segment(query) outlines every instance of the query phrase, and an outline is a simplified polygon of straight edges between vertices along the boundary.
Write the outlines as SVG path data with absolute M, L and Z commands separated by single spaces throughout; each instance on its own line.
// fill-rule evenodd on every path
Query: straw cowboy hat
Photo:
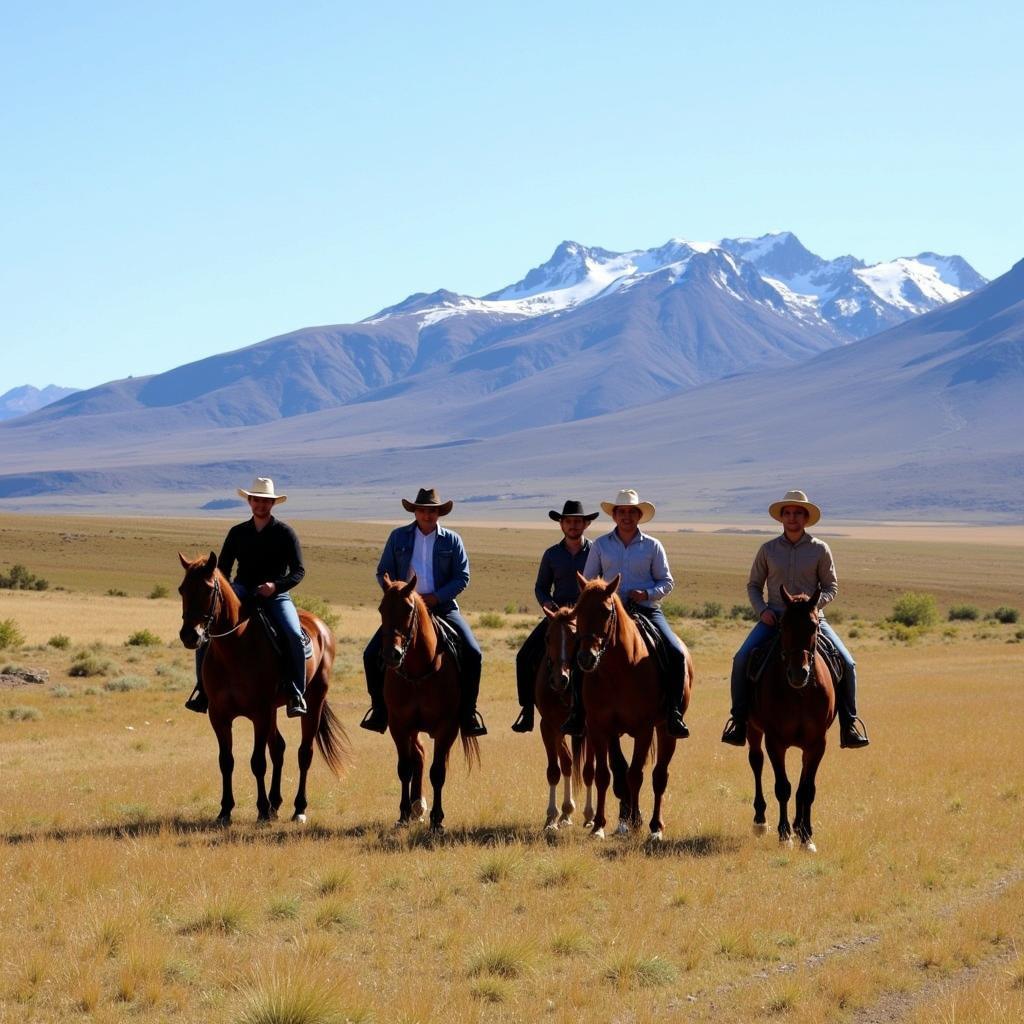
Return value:
M 653 519 L 655 514 L 655 507 L 650 501 L 642 501 L 634 489 L 621 489 L 613 502 L 601 502 L 601 508 L 607 515 L 613 516 L 614 507 L 633 506 L 640 508 L 642 513 L 639 523 L 644 523 Z
M 247 499 L 251 497 L 258 498 L 269 498 L 273 499 L 275 505 L 287 501 L 287 494 L 276 495 L 275 491 L 274 483 L 272 478 L 258 477 L 254 479 L 251 490 L 246 490 L 238 487 L 237 491 L 238 495 Z
M 778 521 L 782 522 L 781 511 L 783 507 L 790 506 L 802 507 L 807 510 L 808 514 L 807 526 L 812 526 L 818 522 L 821 516 L 821 511 L 819 507 L 808 500 L 807 496 L 802 490 L 788 490 L 782 500 L 770 504 L 768 511 L 770 516 Z
M 441 502 L 435 488 L 420 488 L 415 499 L 411 501 L 403 498 L 401 502 L 406 511 L 413 512 L 418 508 L 437 510 L 439 516 L 446 516 L 453 508 L 453 500 Z
M 584 518 L 587 522 L 591 522 L 598 517 L 599 512 L 587 513 L 583 510 L 584 506 L 579 500 L 566 500 L 561 513 L 551 509 L 548 514 L 553 521 L 560 522 L 563 518 L 572 517 Z

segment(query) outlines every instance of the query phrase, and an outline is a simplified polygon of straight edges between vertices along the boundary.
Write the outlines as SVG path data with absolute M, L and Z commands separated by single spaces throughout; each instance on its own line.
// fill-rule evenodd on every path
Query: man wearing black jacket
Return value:
M 238 495 L 246 499 L 252 512 L 250 519 L 231 528 L 226 536 L 218 561 L 219 568 L 229 580 L 237 561 L 237 570 L 231 584 L 239 599 L 258 599 L 278 628 L 288 654 L 290 689 L 287 702 L 287 716 L 295 717 L 305 713 L 305 656 L 298 614 L 289 592 L 303 579 L 305 573 L 299 541 L 293 529 L 272 515 L 272 508 L 286 500 L 286 494 L 276 494 L 272 479 L 257 477 L 250 492 L 239 488 Z M 196 651 L 197 685 L 185 706 L 190 710 L 205 714 L 209 705 L 202 686 L 201 668 L 205 644 Z

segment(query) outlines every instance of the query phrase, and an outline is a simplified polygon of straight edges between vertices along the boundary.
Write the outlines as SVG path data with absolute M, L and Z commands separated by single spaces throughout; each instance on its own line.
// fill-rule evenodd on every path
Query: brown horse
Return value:
M 286 742 L 277 727 L 277 709 L 287 701 L 279 686 L 282 671 L 266 633 L 256 620 L 242 617 L 241 604 L 226 577 L 218 570 L 216 555 L 211 551 L 209 557 L 190 561 L 178 552 L 185 576 L 179 589 L 184 613 L 179 639 L 190 650 L 209 640 L 202 666 L 203 686 L 209 701 L 209 719 L 218 741 L 222 788 L 221 809 L 216 821 L 228 825 L 234 804 L 232 789 L 232 725 L 235 718 L 244 716 L 253 722 L 254 745 L 250 763 L 257 785 L 257 809 L 260 822 L 275 818 L 282 803 L 281 778 Z M 299 778 L 292 821 L 306 822 L 306 786 L 314 739 L 336 778 L 350 759 L 348 736 L 326 700 L 335 647 L 334 635 L 322 620 L 302 610 L 299 618 L 313 644 L 313 657 L 306 662 L 306 698 L 308 709 L 301 722 L 301 740 L 298 752 Z M 266 754 L 269 747 L 273 771 L 269 793 L 265 786 Z
M 440 643 L 432 618 L 421 596 L 415 592 L 416 574 L 407 582 L 392 581 L 386 572 L 383 578 L 384 591 L 379 610 L 382 618 L 382 654 L 386 668 L 384 698 L 388 713 L 388 723 L 398 754 L 397 768 L 401 786 L 399 826 L 422 820 L 428 808 L 423 795 L 423 775 L 425 752 L 418 733 L 425 731 L 434 741 L 434 752 L 429 774 L 435 804 L 430 810 L 430 827 L 437 832 L 443 831 L 444 814 L 442 796 L 450 751 L 459 733 L 459 687 L 458 669 L 446 647 Z M 462 747 L 469 767 L 479 763 L 479 745 L 476 738 L 462 735 Z
M 761 747 L 762 735 L 774 771 L 776 796 L 780 811 L 778 830 L 780 844 L 791 847 L 793 843 L 788 811 L 791 786 L 786 773 L 785 758 L 788 748 L 796 746 L 802 751 L 802 768 L 796 795 L 796 805 L 793 826 L 805 851 L 817 852 L 812 838 L 811 809 L 815 795 L 816 772 L 825 752 L 827 731 L 835 716 L 835 694 L 828 666 L 817 650 L 818 623 L 817 606 L 821 591 L 820 585 L 813 595 L 790 595 L 784 586 L 781 592 L 787 607 L 781 619 L 779 633 L 779 654 L 770 656 L 753 688 L 751 714 L 747 725 L 748 757 L 755 779 L 754 830 L 757 835 L 768 831 L 765 815 L 766 806 L 761 779 L 764 758 Z
M 560 608 L 556 612 L 544 607 L 544 614 L 549 620 L 546 632 L 546 656 L 539 667 L 535 682 L 534 700 L 540 715 L 540 731 L 547 758 L 546 776 L 549 787 L 549 799 L 546 815 L 545 831 L 552 832 L 572 825 L 572 815 L 576 807 L 573 797 L 573 784 L 586 784 L 587 793 L 583 826 L 590 826 L 594 817 L 592 794 L 595 769 L 592 749 L 581 739 L 573 737 L 571 751 L 568 740 L 560 731 L 569 711 L 569 685 L 576 655 L 577 638 L 574 608 Z M 560 811 L 557 805 L 557 786 L 560 779 L 563 783 L 563 798 Z
M 655 798 L 650 826 L 651 838 L 659 841 L 663 836 L 662 803 L 668 780 L 669 767 L 677 742 L 665 728 L 665 695 L 656 666 L 637 627 L 618 596 L 619 575 L 609 582 L 599 578 L 589 581 L 578 572 L 581 592 L 575 608 L 579 638 L 578 662 L 584 673 L 583 696 L 587 725 L 587 739 L 593 746 L 596 759 L 597 806 L 592 835 L 604 839 L 606 794 L 610 778 L 609 761 L 616 777 L 614 790 L 620 799 L 619 834 L 641 825 L 639 794 L 643 782 L 644 764 L 656 740 L 652 782 Z M 693 681 L 693 667 L 689 652 L 685 651 L 684 710 L 688 707 Z M 633 755 L 627 771 L 619 746 L 619 737 L 625 733 L 634 739 Z

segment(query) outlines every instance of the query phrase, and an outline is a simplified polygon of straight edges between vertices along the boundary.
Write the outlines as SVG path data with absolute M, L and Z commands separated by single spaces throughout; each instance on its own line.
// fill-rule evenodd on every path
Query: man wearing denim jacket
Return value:
M 456 599 L 470 581 L 469 561 L 462 541 L 458 534 L 437 525 L 438 519 L 452 511 L 453 500 L 440 501 L 434 488 L 421 488 L 414 501 L 402 500 L 403 507 L 415 515 L 414 522 L 393 530 L 386 543 L 377 567 L 377 579 L 382 588 L 385 573 L 393 580 L 410 580 L 414 573 L 417 579 L 416 589 L 433 615 L 443 619 L 456 629 L 462 640 L 462 653 L 460 718 L 462 733 L 467 736 L 485 736 L 487 730 L 476 707 L 482 666 L 482 653 L 469 625 L 460 613 Z M 387 727 L 387 710 L 383 700 L 384 670 L 381 655 L 381 630 L 377 629 L 364 652 L 363 661 L 371 707 L 360 723 L 361 727 L 383 733 Z

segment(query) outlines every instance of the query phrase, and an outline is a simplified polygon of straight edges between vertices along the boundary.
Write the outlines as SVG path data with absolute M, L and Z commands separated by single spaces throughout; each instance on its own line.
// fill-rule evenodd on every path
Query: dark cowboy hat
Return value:
M 561 513 L 551 510 L 548 514 L 551 519 L 557 522 L 566 517 L 579 517 L 591 522 L 598 517 L 599 512 L 589 513 L 583 512 L 583 503 L 577 500 L 566 500 Z
M 418 508 L 435 509 L 440 516 L 445 516 L 452 510 L 453 504 L 452 499 L 441 503 L 435 488 L 420 488 L 414 501 L 409 501 L 403 498 L 402 504 L 406 511 L 413 512 Z

